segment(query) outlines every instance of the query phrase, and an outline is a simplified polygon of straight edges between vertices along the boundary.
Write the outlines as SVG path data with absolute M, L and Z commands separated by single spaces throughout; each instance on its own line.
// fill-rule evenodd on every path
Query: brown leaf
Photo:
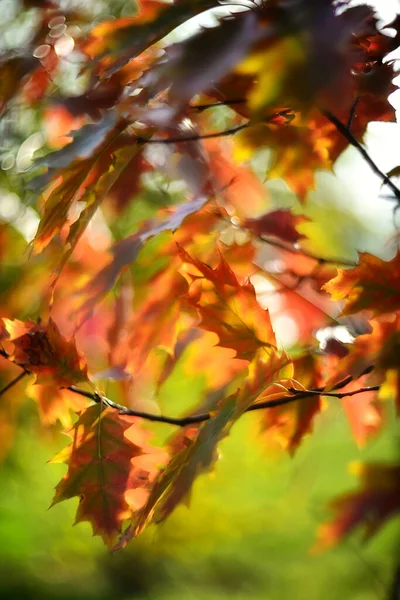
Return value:
M 77 350 L 74 339 L 68 341 L 63 337 L 54 321 L 50 318 L 47 324 L 36 325 L 31 322 L 25 322 L 7 319 L 2 319 L 8 334 L 8 340 L 12 342 L 13 350 L 9 359 L 36 375 L 36 382 L 44 384 L 55 383 L 62 388 L 83 381 L 88 381 L 86 362 Z

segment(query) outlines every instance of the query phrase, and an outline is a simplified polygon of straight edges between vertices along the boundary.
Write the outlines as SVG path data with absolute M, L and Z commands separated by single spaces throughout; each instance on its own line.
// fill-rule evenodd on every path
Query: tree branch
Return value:
M 237 98 L 239 99 L 235 99 L 215 102 L 206 104 L 190 105 L 189 104 L 189 109 L 196 110 L 200 112 L 201 112 L 208 109 L 223 106 L 230 106 L 243 104 L 247 101 L 243 98 Z
M 17 376 L 1 389 L 0 390 L 0 396 L 4 395 L 5 393 L 13 387 L 29 373 L 25 370 Z
M 291 253 L 296 254 L 310 258 L 316 260 L 320 264 L 329 264 L 349 267 L 353 267 L 357 266 L 355 262 L 346 259 L 329 257 L 330 258 L 323 258 L 308 251 L 301 248 L 290 247 L 279 241 L 268 238 L 262 235 L 257 235 L 259 240 L 270 245 Z
M 97 403 L 103 403 L 108 406 L 119 411 L 120 414 L 142 418 L 149 421 L 173 425 L 181 427 L 201 423 L 211 419 L 213 415 L 209 412 L 183 417 L 171 417 L 134 410 L 113 402 L 109 399 L 97 393 L 89 392 L 75 386 L 71 386 L 67 388 L 73 392 L 79 394 L 92 400 Z M 342 398 L 359 394 L 369 391 L 376 391 L 380 389 L 380 385 L 368 387 L 362 387 L 357 390 L 346 392 L 328 392 L 324 393 L 324 387 L 317 388 L 309 390 L 296 390 L 292 388 L 287 389 L 291 396 L 283 396 L 274 399 L 256 403 L 248 408 L 245 412 L 249 412 L 282 406 L 315 395 L 327 396 L 341 399 Z M 336 385 L 334 389 L 338 390 L 344 387 L 354 379 L 349 375 Z M 359 377 L 373 371 L 373 364 L 362 372 Z
M 322 113 L 348 141 L 350 145 L 354 146 L 359 152 L 375 174 L 382 180 L 383 184 L 387 185 L 391 190 L 396 198 L 396 199 L 400 201 L 400 190 L 384 172 L 380 170 L 380 169 L 372 159 L 367 151 L 353 135 L 348 127 L 339 120 L 334 114 L 327 110 L 323 110 Z
M 216 132 L 205 134 L 195 134 L 187 136 L 178 137 L 170 138 L 151 138 L 147 139 L 139 136 L 136 139 L 137 143 L 145 145 L 150 144 L 162 144 L 166 145 L 184 143 L 207 139 L 211 139 L 216 138 L 229 136 L 233 135 L 238 132 L 249 127 L 251 123 L 245 123 L 232 128 Z
M 204 422 L 212 418 L 212 414 L 208 412 L 184 417 L 172 417 L 139 411 L 125 407 L 112 401 L 105 396 L 96 392 L 91 392 L 80 388 L 74 385 L 70 385 L 66 389 L 97 403 L 102 403 L 116 410 L 125 415 L 142 418 L 149 421 L 173 425 L 181 427 Z M 341 399 L 345 397 L 352 396 L 369 391 L 376 391 L 380 389 L 380 385 L 368 387 L 362 387 L 357 390 L 342 393 L 334 391 L 324 393 L 324 387 L 315 388 L 310 390 L 297 390 L 293 388 L 288 388 L 289 396 L 285 395 L 275 399 L 257 403 L 249 407 L 245 412 L 249 412 L 281 406 L 315 395 L 327 396 Z M 6 392 L 25 376 L 32 373 L 22 365 L 14 363 L 24 371 L 15 378 L 0 391 L 0 396 Z M 350 374 L 348 376 L 336 384 L 333 389 L 338 390 L 344 387 L 355 380 Z M 374 365 L 369 365 L 356 379 L 369 373 L 374 369 Z M 9 354 L 4 350 L 0 348 L 0 355 L 9 360 Z

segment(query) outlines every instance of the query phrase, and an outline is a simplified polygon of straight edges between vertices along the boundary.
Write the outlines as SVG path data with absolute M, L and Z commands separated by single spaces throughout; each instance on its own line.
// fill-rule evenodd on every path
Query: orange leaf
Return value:
M 130 333 L 128 342 L 129 348 L 128 362 L 131 367 L 133 373 L 138 372 L 144 364 L 150 351 L 157 347 L 162 347 L 171 353 L 175 344 L 178 332 L 178 322 L 180 314 L 182 297 L 187 293 L 187 283 L 181 275 L 173 269 L 169 269 L 158 276 L 152 283 L 152 291 L 145 302 L 135 314 L 129 326 Z
M 76 412 L 84 409 L 87 405 L 87 399 L 67 389 L 61 389 L 55 386 L 47 385 L 32 385 L 26 392 L 28 396 L 34 399 L 37 403 L 41 421 L 45 426 L 54 425 L 59 421 L 63 427 L 69 427 L 73 425 L 72 412 Z
M 236 350 L 238 358 L 251 359 L 259 347 L 275 346 L 276 342 L 268 311 L 261 308 L 257 301 L 254 286 L 250 283 L 240 284 L 221 254 L 219 264 L 215 270 L 190 255 L 180 247 L 180 255 L 184 264 L 182 270 L 190 283 L 189 294 L 189 303 L 198 310 L 201 317 L 200 327 L 218 334 L 221 346 Z
M 36 325 L 28 320 L 26 323 L 15 320 L 3 319 L 9 338 L 13 345 L 13 351 L 9 359 L 35 375 L 37 383 L 55 383 L 61 387 L 67 387 L 78 382 L 88 381 L 86 363 L 84 359 L 78 352 L 74 339 L 68 341 L 63 337 L 54 321 L 50 318 L 46 325 L 42 324 Z
M 177 444 L 180 449 L 170 462 L 157 480 L 151 491 L 148 501 L 124 533 L 119 542 L 117 548 L 124 547 L 131 539 L 139 534 L 149 521 L 159 522 L 165 519 L 175 508 L 178 504 L 187 498 L 194 482 L 198 475 L 210 470 L 217 458 L 217 443 L 229 434 L 231 428 L 249 406 L 253 404 L 263 391 L 288 373 L 291 368 L 289 359 L 285 354 L 279 355 L 272 348 L 267 351 L 261 348 L 250 365 L 248 375 L 243 382 L 242 386 L 233 394 L 221 401 L 210 419 L 201 426 L 197 436 L 187 436 Z
M 267 431 L 267 435 L 278 442 L 280 446 L 293 455 L 299 446 L 304 436 L 312 431 L 314 418 L 322 410 L 322 403 L 320 395 L 312 395 L 300 398 L 290 403 L 281 406 L 270 408 L 265 412 L 263 424 L 263 429 Z M 317 369 L 314 358 L 310 355 L 306 355 L 294 361 L 294 377 L 296 378 L 291 387 L 295 387 L 301 390 L 313 388 L 317 385 Z M 272 386 L 263 397 L 263 400 L 268 400 L 272 394 L 280 396 L 285 396 L 284 390 L 279 390 L 279 386 Z
M 368 253 L 361 253 L 358 267 L 345 270 L 340 268 L 336 277 L 324 285 L 323 289 L 330 293 L 333 300 L 346 300 L 342 315 L 352 314 L 365 309 L 372 310 L 376 316 L 400 308 L 400 252 L 388 263 Z

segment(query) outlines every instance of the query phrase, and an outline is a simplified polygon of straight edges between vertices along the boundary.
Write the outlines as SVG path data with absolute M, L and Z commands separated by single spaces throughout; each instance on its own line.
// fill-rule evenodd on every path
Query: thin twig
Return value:
M 339 265 L 349 267 L 356 267 L 357 265 L 355 262 L 341 258 L 335 258 L 331 257 L 327 258 L 323 258 L 306 250 L 302 248 L 297 248 L 288 246 L 281 242 L 280 241 L 268 238 L 262 235 L 257 236 L 259 240 L 270 245 L 294 254 L 305 256 L 316 261 L 321 264 L 326 264 Z
M 68 389 L 73 392 L 93 400 L 97 403 L 103 402 L 106 405 L 119 411 L 120 414 L 142 418 L 149 421 L 163 423 L 181 427 L 201 423 L 211 419 L 212 413 L 204 413 L 182 417 L 171 417 L 134 410 L 113 402 L 109 399 L 99 394 L 86 391 L 72 385 Z M 324 393 L 324 387 L 317 388 L 310 390 L 302 390 L 288 389 L 290 396 L 284 396 L 270 400 L 266 400 L 252 405 L 244 412 L 249 412 L 282 406 L 308 397 L 314 395 L 335 397 L 340 399 L 349 396 L 353 396 L 368 391 L 377 391 L 381 386 L 374 386 L 372 387 L 363 387 L 359 389 L 348 392 L 330 392 Z M 334 389 L 337 390 L 344 387 L 354 379 L 349 375 L 337 384 Z M 360 377 L 370 372 L 374 367 L 371 365 L 363 371 Z
M 189 109 L 194 110 L 201 112 L 208 109 L 213 108 L 215 108 L 221 106 L 228 106 L 244 104 L 247 101 L 243 98 L 237 98 L 239 99 L 228 100 L 215 102 L 206 104 L 191 105 L 190 104 Z
M 355 115 L 356 109 L 359 101 L 359 97 L 357 96 L 354 101 L 350 110 L 349 117 L 347 125 L 349 132 L 351 132 L 353 122 Z
M 178 137 L 170 138 L 151 138 L 147 139 L 139 136 L 136 139 L 137 143 L 145 145 L 150 144 L 165 144 L 165 145 L 191 142 L 200 140 L 217 138 L 221 137 L 230 136 L 235 134 L 240 131 L 249 127 L 251 123 L 247 123 L 228 129 L 220 131 L 207 134 L 195 134 L 187 136 Z
M 171 417 L 144 412 L 131 409 L 116 403 L 97 392 L 93 392 L 82 389 L 74 385 L 65 388 L 71 391 L 97 403 L 102 403 L 116 410 L 125 415 L 142 418 L 149 421 L 163 423 L 182 427 L 193 424 L 201 423 L 211 419 L 212 413 L 204 413 L 182 417 Z M 324 387 L 315 388 L 311 390 L 302 390 L 288 389 L 290 396 L 284 396 L 251 405 L 245 412 L 251 412 L 257 410 L 272 408 L 280 406 L 306 398 L 312 395 L 324 395 L 339 398 L 356 395 L 368 391 L 373 391 L 378 390 L 381 386 L 374 386 L 366 388 L 365 387 L 345 393 L 330 392 L 324 393 Z M 15 364 L 24 370 L 24 371 L 0 391 L 0 395 L 4 393 L 26 375 L 32 373 L 22 365 Z M 349 375 L 334 386 L 333 390 L 338 390 L 344 387 L 354 380 L 353 376 Z M 374 369 L 374 365 L 369 365 L 356 379 L 369 373 Z M 0 348 L 0 355 L 9 360 L 9 354 L 4 350 Z
M 322 113 L 348 141 L 350 145 L 354 146 L 359 152 L 375 174 L 382 180 L 383 184 L 387 185 L 391 190 L 396 198 L 396 199 L 400 201 L 400 190 L 392 181 L 377 165 L 363 146 L 353 135 L 347 126 L 340 121 L 334 114 L 327 110 L 323 110 Z
M 19 381 L 25 377 L 28 374 L 25 370 L 17 376 L 1 389 L 0 390 L 0 396 L 4 395 L 6 392 L 16 385 Z

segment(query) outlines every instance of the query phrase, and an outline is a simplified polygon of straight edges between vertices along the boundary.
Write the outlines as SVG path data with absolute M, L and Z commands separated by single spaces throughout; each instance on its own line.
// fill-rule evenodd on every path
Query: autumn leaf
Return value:
M 131 322 L 127 325 L 129 332 L 127 343 L 129 347 L 128 356 L 128 363 L 132 373 L 138 372 L 143 365 L 150 351 L 156 347 L 162 347 L 172 354 L 179 330 L 178 322 L 181 311 L 182 299 L 187 291 L 187 284 L 184 278 L 172 267 L 155 278 L 152 284 L 152 293 L 144 303 L 136 312 Z
M 210 162 L 210 170 L 217 183 L 218 187 L 221 191 L 221 195 L 230 214 L 233 208 L 238 217 L 246 219 L 255 216 L 257 217 L 263 215 L 270 207 L 271 202 L 269 192 L 252 170 L 250 166 L 239 164 L 233 160 L 231 156 L 232 152 L 231 146 L 225 141 L 211 139 L 205 141 L 205 146 Z M 246 202 L 243 202 L 243 198 L 246 198 Z
M 336 544 L 351 533 L 357 528 L 363 528 L 365 540 L 374 535 L 386 522 L 389 518 L 400 512 L 400 465 L 382 463 L 360 464 L 353 464 L 352 469 L 360 478 L 360 485 L 358 490 L 340 496 L 331 503 L 331 508 L 336 514 L 334 520 L 320 527 L 315 550 L 323 550 Z
M 359 264 L 354 268 L 345 270 L 340 268 L 336 277 L 327 283 L 323 287 L 332 297 L 336 301 L 346 299 L 342 315 L 353 314 L 361 310 L 371 310 L 375 316 L 394 311 L 400 307 L 400 254 L 396 255 L 391 261 L 386 262 L 368 253 L 361 253 Z
M 169 47 L 160 64 L 154 66 L 146 82 L 150 95 L 155 96 L 167 88 L 169 102 L 172 107 L 185 105 L 192 97 L 210 88 L 235 66 L 245 55 L 249 48 L 265 35 L 264 29 L 258 21 L 256 11 L 244 11 L 236 14 L 220 18 L 216 26 L 202 29 L 195 35 L 180 43 L 174 44 Z M 217 60 L 210 59 L 217 56 Z
M 304 395 L 296 401 L 270 408 L 263 414 L 262 429 L 266 437 L 277 442 L 283 449 L 294 455 L 305 435 L 312 432 L 315 417 L 320 413 L 322 406 L 321 396 L 317 394 Z M 262 397 L 264 401 L 272 400 L 276 397 L 290 396 L 292 392 L 286 390 L 286 388 L 292 388 L 301 392 L 318 386 L 318 370 L 316 366 L 316 359 L 312 356 L 307 354 L 293 361 L 293 380 L 282 386 L 278 384 L 270 387 Z
M 201 318 L 200 327 L 218 334 L 220 346 L 235 349 L 238 358 L 251 359 L 260 347 L 276 346 L 276 342 L 268 311 L 261 308 L 257 300 L 254 288 L 251 283 L 240 284 L 221 254 L 219 265 L 214 269 L 197 259 L 192 257 L 180 247 L 180 256 L 183 262 L 182 272 L 190 284 L 188 295 L 188 300 L 191 305 L 196 308 Z
M 268 178 L 283 178 L 302 201 L 306 198 L 306 194 L 314 187 L 314 174 L 317 169 L 331 169 L 333 161 L 335 157 L 333 153 L 337 134 L 335 127 L 317 111 L 312 111 L 304 115 L 298 113 L 288 122 L 279 123 L 269 122 L 254 125 L 236 134 L 234 140 L 235 145 L 234 156 L 238 162 L 251 159 L 253 154 L 263 147 L 268 147 L 272 149 L 273 153 L 268 173 Z M 340 137 L 341 151 L 348 144 Z
M 59 423 L 65 428 L 72 426 L 74 420 L 73 414 L 86 408 L 87 404 L 87 400 L 82 396 L 67 389 L 62 389 L 53 385 L 42 385 L 36 384 L 27 389 L 27 396 L 33 399 L 37 403 L 39 414 L 41 421 L 44 426 L 50 426 Z
M 355 396 L 344 397 L 342 400 L 343 409 L 349 422 L 355 440 L 359 447 L 365 447 L 368 441 L 379 432 L 383 424 L 383 412 L 381 403 L 379 403 L 376 392 L 372 391 L 366 391 Z M 362 377 L 355 381 L 351 382 L 346 386 L 341 389 L 342 393 L 352 392 L 361 388 L 368 385 L 366 377 Z
M 250 230 L 253 233 L 258 236 L 269 235 L 293 244 L 297 243 L 297 241 L 305 236 L 297 231 L 296 226 L 307 219 L 305 217 L 294 215 L 290 210 L 277 210 L 266 214 L 257 219 L 247 219 L 243 222 L 243 226 Z
M 229 434 L 231 428 L 241 415 L 255 402 L 262 392 L 275 382 L 291 373 L 290 361 L 285 354 L 279 355 L 272 348 L 268 351 L 260 349 L 249 367 L 248 375 L 244 380 L 242 385 L 235 393 L 221 401 L 209 420 L 200 428 L 197 437 L 186 438 L 182 448 L 172 459 L 155 483 L 146 504 L 124 533 L 118 543 L 117 548 L 125 546 L 128 541 L 140 533 L 148 521 L 159 522 L 165 519 L 174 509 L 181 502 L 187 497 L 197 476 L 211 469 L 217 458 L 217 444 Z
M 134 498 L 137 510 L 140 500 L 144 502 L 152 481 L 157 473 L 158 464 L 166 458 L 158 449 L 150 447 L 147 442 L 147 435 L 132 418 L 120 414 L 112 408 L 106 408 L 101 404 L 96 404 L 79 413 L 79 419 L 68 432 L 73 441 L 50 462 L 65 462 L 68 466 L 68 472 L 57 486 L 52 506 L 62 501 L 78 496 L 80 499 L 75 522 L 87 521 L 91 523 L 94 535 L 100 535 L 106 544 L 112 547 L 123 523 L 133 512 L 126 495 L 129 491 L 128 498 Z M 147 468 L 141 468 L 143 463 Z
M 25 322 L 7 319 L 2 319 L 7 333 L 7 341 L 12 342 L 12 351 L 10 355 L 11 360 L 28 371 L 35 374 L 37 383 L 45 384 L 54 383 L 61 387 L 66 387 L 79 382 L 88 382 L 86 362 L 78 352 L 74 339 L 66 340 L 61 334 L 55 322 L 50 318 L 47 324 L 35 324 L 29 321 Z
M 102 58 L 106 56 L 104 75 L 109 76 L 119 70 L 129 61 L 137 56 L 150 46 L 158 41 L 184 22 L 197 14 L 210 8 L 216 4 L 215 0 L 181 0 L 175 4 L 169 5 L 162 2 L 141 2 L 142 9 L 136 17 L 123 17 L 117 20 L 104 22 L 92 29 L 90 37 L 84 49 L 89 56 Z
M 177 229 L 188 216 L 200 210 L 208 201 L 208 197 L 200 196 L 200 197 L 181 204 L 175 207 L 175 209 L 167 211 L 165 216 L 153 219 L 144 223 L 138 232 L 113 245 L 110 251 L 111 256 L 107 265 L 94 276 L 81 291 L 82 302 L 77 312 L 85 319 L 91 312 L 96 304 L 114 285 L 116 281 L 125 268 L 135 261 L 139 252 L 146 241 L 164 231 Z

